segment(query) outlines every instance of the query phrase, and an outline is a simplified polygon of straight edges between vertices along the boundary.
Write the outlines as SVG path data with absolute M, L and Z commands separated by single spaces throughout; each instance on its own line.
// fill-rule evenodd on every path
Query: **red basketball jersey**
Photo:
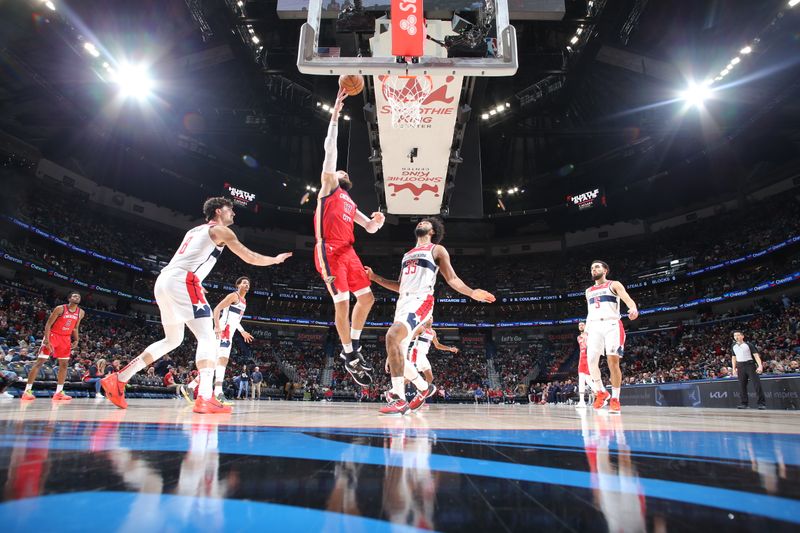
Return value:
M 355 203 L 344 189 L 337 187 L 327 196 L 319 197 L 315 214 L 315 235 L 318 242 L 324 241 L 345 242 L 350 244 L 354 243 L 354 221 L 357 208 Z
M 65 304 L 63 307 L 63 314 L 57 318 L 51 328 L 51 333 L 68 336 L 72 333 L 80 318 L 80 307 L 76 307 L 75 311 L 70 311 L 69 306 Z

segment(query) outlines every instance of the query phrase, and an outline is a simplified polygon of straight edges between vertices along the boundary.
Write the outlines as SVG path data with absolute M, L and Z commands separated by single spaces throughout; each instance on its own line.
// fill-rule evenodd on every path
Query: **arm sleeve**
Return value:
M 337 144 L 338 132 L 338 124 L 334 122 L 331 122 L 328 129 L 328 133 L 324 143 L 325 157 L 323 164 L 323 172 L 332 173 L 336 172 L 336 167 L 338 156 Z

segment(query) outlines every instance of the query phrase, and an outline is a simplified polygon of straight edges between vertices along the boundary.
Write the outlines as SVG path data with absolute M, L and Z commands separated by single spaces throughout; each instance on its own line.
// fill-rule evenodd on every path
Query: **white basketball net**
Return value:
M 399 129 L 411 129 L 420 127 L 422 117 L 422 104 L 430 94 L 433 88 L 431 76 L 384 76 L 382 83 L 382 93 L 392 111 L 392 127 Z

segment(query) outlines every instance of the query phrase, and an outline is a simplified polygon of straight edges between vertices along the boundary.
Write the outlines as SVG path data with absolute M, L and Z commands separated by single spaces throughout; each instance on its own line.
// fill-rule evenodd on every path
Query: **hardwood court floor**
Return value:
M 758 530 L 797 531 L 800 518 L 800 415 L 795 412 L 677 408 L 624 407 L 620 417 L 562 406 L 432 405 L 405 417 L 378 417 L 376 404 L 287 402 L 236 402 L 233 415 L 197 415 L 181 400 L 132 400 L 125 412 L 104 401 L 78 399 L 58 406 L 41 397 L 29 405 L 16 400 L 0 400 L 0 522 L 5 530 L 84 531 L 97 527 L 104 531 L 236 531 L 255 528 L 286 531 L 465 531 L 661 531 Z

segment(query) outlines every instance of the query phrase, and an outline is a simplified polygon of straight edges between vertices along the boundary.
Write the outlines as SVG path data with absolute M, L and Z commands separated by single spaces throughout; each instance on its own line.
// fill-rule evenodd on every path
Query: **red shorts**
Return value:
M 344 293 L 355 293 L 370 286 L 370 282 L 360 259 L 355 252 L 351 244 L 347 243 L 332 243 L 326 240 L 324 246 L 318 242 L 315 247 L 315 262 L 316 268 L 327 285 L 329 291 L 334 298 Z
M 587 356 L 585 352 L 580 354 L 579 364 L 578 369 L 579 374 L 590 374 L 590 369 L 589 371 Z
M 59 335 L 51 333 L 49 339 L 52 347 L 52 351 L 50 350 L 43 344 L 39 353 L 40 357 L 49 356 L 59 359 L 70 358 L 71 352 L 71 336 L 65 335 Z

